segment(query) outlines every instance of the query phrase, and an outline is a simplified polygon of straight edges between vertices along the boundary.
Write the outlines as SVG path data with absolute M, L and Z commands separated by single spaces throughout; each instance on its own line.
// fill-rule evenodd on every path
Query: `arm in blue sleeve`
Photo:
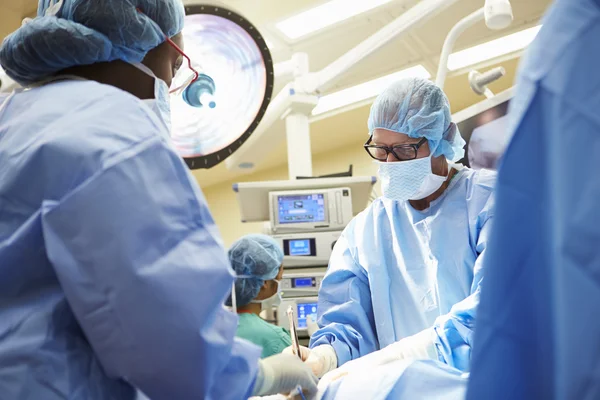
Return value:
M 62 199 L 44 202 L 42 221 L 47 252 L 71 308 L 108 376 L 127 380 L 153 399 L 182 399 L 199 398 L 239 399 L 249 397 L 256 375 L 260 348 L 234 337 L 238 318 L 222 306 L 233 280 L 232 273 L 216 227 L 200 190 L 182 160 L 160 138 L 150 138 L 108 159 L 103 168 Z
M 319 292 L 318 315 L 318 324 L 321 328 L 311 336 L 310 348 L 325 344 L 332 345 L 336 352 L 339 367 L 350 360 L 358 358 L 379 349 L 375 328 L 370 289 L 367 276 L 363 269 L 356 263 L 350 251 L 346 235 L 342 234 L 334 247 L 327 272 Z
M 472 339 L 475 326 L 476 312 L 480 297 L 480 288 L 483 277 L 483 266 L 485 262 L 486 249 L 491 229 L 493 217 L 488 217 L 482 224 L 475 249 L 478 255 L 474 265 L 474 276 L 470 295 L 453 306 L 448 314 L 438 317 L 434 325 L 435 337 L 434 343 L 440 359 L 449 365 L 464 371 L 468 371 L 471 357 Z

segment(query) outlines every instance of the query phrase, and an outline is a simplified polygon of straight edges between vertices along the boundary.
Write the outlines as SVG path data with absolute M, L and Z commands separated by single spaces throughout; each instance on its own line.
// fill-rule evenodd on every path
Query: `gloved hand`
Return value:
M 299 384 L 304 392 L 309 398 L 317 392 L 317 385 L 318 379 L 311 371 L 307 364 L 303 363 L 297 356 L 286 354 L 280 354 L 259 360 L 259 370 L 253 390 L 253 396 L 260 396 L 271 395 L 281 393 L 288 393 L 295 389 Z
M 319 378 L 328 372 L 336 368 L 338 363 L 337 356 L 333 347 L 329 345 L 321 345 L 311 349 L 300 345 L 301 358 L 311 369 L 314 374 Z M 291 346 L 284 349 L 283 353 L 293 355 L 292 347 Z
M 414 335 L 406 338 L 405 338 L 382 349 L 371 353 L 346 363 L 340 367 L 325 374 L 321 379 L 319 383 L 319 388 L 325 388 L 332 382 L 354 371 L 363 371 L 371 369 L 377 366 L 403 359 L 438 359 L 437 354 L 433 340 L 434 331 L 431 329 L 426 329 Z

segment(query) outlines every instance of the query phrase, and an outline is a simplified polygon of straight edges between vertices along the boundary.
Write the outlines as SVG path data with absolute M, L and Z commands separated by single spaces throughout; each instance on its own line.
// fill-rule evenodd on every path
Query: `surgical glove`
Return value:
M 307 364 L 303 363 L 297 356 L 286 354 L 278 354 L 259 361 L 259 369 L 252 395 L 257 396 L 271 395 L 281 393 L 288 393 L 300 386 L 305 394 L 310 397 L 317 392 L 317 385 L 318 379 L 311 371 Z
M 312 316 L 310 314 L 307 318 L 307 329 L 309 337 L 311 337 L 319 328 L 318 324 L 314 321 Z
M 435 334 L 433 329 L 426 329 L 414 335 L 406 338 L 405 338 L 382 349 L 371 353 L 346 363 L 340 367 L 324 375 L 319 384 L 319 388 L 325 388 L 332 382 L 354 371 L 364 371 L 392 362 L 403 359 L 429 359 L 438 360 L 437 352 L 433 340 Z
M 316 376 L 320 378 L 328 372 L 336 368 L 338 363 L 337 356 L 333 347 L 329 345 L 321 345 L 311 349 L 300 345 L 300 351 L 302 360 L 308 365 Z M 293 355 L 292 347 L 291 346 L 284 349 L 283 353 Z

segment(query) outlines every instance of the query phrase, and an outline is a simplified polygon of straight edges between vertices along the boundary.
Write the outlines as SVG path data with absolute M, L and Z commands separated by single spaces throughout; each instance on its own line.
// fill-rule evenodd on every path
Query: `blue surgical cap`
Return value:
M 183 30 L 185 11 L 180 0 L 39 0 L 37 17 L 27 22 L 4 40 L 0 49 L 0 63 L 10 77 L 24 86 L 37 82 L 62 70 L 71 67 L 120 60 L 131 63 L 141 62 L 147 53 L 165 41 L 165 35 L 171 38 Z M 137 12 L 138 7 L 144 14 Z
M 251 234 L 243 237 L 234 243 L 228 251 L 229 258 L 233 269 L 237 276 L 245 276 L 236 279 L 235 285 L 237 306 L 243 306 L 249 304 L 259 293 L 264 282 L 276 278 L 283 261 L 284 254 L 282 250 L 274 239 L 268 236 L 260 234 Z M 227 300 L 226 304 L 231 306 L 231 297 Z
M 371 108 L 368 123 L 368 128 L 370 133 L 379 128 L 405 134 L 413 138 L 427 137 L 431 153 L 435 157 L 443 155 L 449 160 L 457 161 L 463 158 L 465 142 L 456 126 L 451 120 L 449 101 L 443 91 L 431 81 L 420 78 L 406 78 L 396 82 L 384 90 L 376 99 Z

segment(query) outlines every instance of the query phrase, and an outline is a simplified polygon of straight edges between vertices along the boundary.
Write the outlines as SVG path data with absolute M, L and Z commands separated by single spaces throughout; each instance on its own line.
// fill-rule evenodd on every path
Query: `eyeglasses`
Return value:
M 375 145 L 371 145 L 372 135 L 371 135 L 364 145 L 364 147 L 368 154 L 374 159 L 380 161 L 387 161 L 388 157 L 391 152 L 398 161 L 405 161 L 412 160 L 417 158 L 418 149 L 425 143 L 427 142 L 427 138 L 422 138 L 417 144 L 406 144 L 391 146 Z
M 192 62 L 189 56 L 176 44 L 166 35 L 165 36 L 166 42 L 170 45 L 186 60 L 188 65 L 189 71 L 185 72 L 181 72 L 181 67 L 172 81 L 176 84 L 175 88 L 171 88 L 169 92 L 170 94 L 178 93 L 187 87 L 194 82 L 199 79 L 199 74 L 197 70 L 192 66 Z M 140 8 L 135 8 L 139 13 L 149 18 Z

